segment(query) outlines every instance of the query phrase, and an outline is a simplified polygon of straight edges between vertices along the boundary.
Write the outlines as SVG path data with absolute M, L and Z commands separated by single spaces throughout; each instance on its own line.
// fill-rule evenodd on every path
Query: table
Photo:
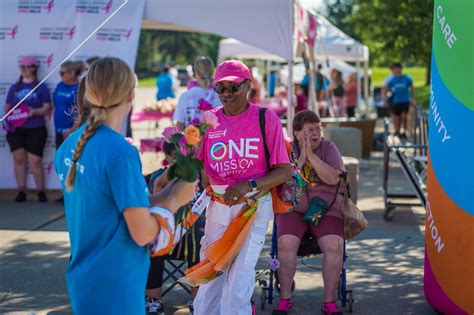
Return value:
M 362 158 L 370 158 L 370 154 L 372 149 L 375 124 L 376 121 L 371 119 L 364 119 L 362 120 L 354 118 L 324 118 L 320 120 L 323 127 L 329 125 L 338 125 L 342 127 L 352 127 L 360 129 L 362 133 Z
M 159 111 L 145 111 L 139 110 L 137 111 L 133 111 L 131 117 L 131 121 L 134 122 L 155 121 L 162 120 L 160 119 L 167 118 L 172 119 L 174 111 L 163 113 Z

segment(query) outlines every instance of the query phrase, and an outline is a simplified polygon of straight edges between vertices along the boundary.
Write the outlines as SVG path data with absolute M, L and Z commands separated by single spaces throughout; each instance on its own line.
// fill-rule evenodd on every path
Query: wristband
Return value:
M 158 235 L 154 239 L 149 246 L 150 253 L 152 257 L 165 255 L 169 253 L 173 247 L 174 242 L 175 222 L 174 214 L 167 208 L 157 206 L 149 209 L 150 213 L 154 216 L 160 228 Z

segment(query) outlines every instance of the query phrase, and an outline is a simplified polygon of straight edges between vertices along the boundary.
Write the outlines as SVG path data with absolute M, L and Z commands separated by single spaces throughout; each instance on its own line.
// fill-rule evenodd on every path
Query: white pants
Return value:
M 251 314 L 251 305 L 250 301 L 255 287 L 255 268 L 263 246 L 271 215 L 267 215 L 272 211 L 271 204 L 271 198 L 269 195 L 260 200 L 255 220 L 249 236 L 228 270 L 209 283 L 200 286 L 198 293 L 193 303 L 195 315 L 247 315 Z M 228 226 L 214 222 L 211 217 L 207 217 L 205 230 L 205 234 L 201 241 L 201 261 L 204 257 L 204 250 L 207 246 L 221 237 L 224 233 Z

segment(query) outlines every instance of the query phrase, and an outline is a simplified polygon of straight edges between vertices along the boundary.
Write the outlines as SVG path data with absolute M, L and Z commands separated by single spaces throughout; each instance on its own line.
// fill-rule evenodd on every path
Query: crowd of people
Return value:
M 18 192 L 15 198 L 15 202 L 25 202 L 27 198 L 27 164 L 30 168 L 38 191 L 38 202 L 47 202 L 48 198 L 45 192 L 45 184 L 43 164 L 43 155 L 48 135 L 45 117 L 53 113 L 56 149 L 60 147 L 64 140 L 75 128 L 77 113 L 76 101 L 80 77 L 98 57 L 92 57 L 85 62 L 79 61 L 65 61 L 60 67 L 59 73 L 61 80 L 51 92 L 45 84 L 37 84 L 41 81 L 38 75 L 39 63 L 33 56 L 23 56 L 19 63 L 20 76 L 17 82 L 9 88 L 4 106 L 4 113 L 8 112 L 36 87 L 35 91 L 28 96 L 20 105 L 25 106 L 28 118 L 20 125 L 8 126 L 6 136 L 13 158 L 15 176 L 18 188 Z
M 291 166 L 280 119 L 271 111 L 261 111 L 261 107 L 249 101 L 253 78 L 250 69 L 240 61 L 232 60 L 221 63 L 215 70 L 212 61 L 206 57 L 196 58 L 193 67 L 196 84 L 181 95 L 175 114 L 176 125 L 182 130 L 209 109 L 217 116 L 218 125 L 203 136 L 198 156 L 205 166 L 199 184 L 168 179 L 166 167 L 150 175 L 148 194 L 142 174 L 138 151 L 119 133 L 122 122 L 129 112 L 134 99 L 135 76 L 125 63 L 117 58 L 100 58 L 92 64 L 78 90 L 79 115 L 87 119 L 63 141 L 56 154 L 54 165 L 64 191 L 66 216 L 71 244 L 71 258 L 67 274 L 67 282 L 73 311 L 78 314 L 97 312 L 143 313 L 160 314 L 164 308 L 161 297 L 164 257 L 148 258 L 146 245 L 159 235 L 163 222 L 153 217 L 179 215 L 182 207 L 193 198 L 195 191 L 204 189 L 213 196 L 206 210 L 206 217 L 198 222 L 195 236 L 199 244 L 200 260 L 205 262 L 209 247 L 224 236 L 242 214 L 242 205 L 253 200 L 256 210 L 247 229 L 240 231 L 238 245 L 232 243 L 238 240 L 226 240 L 234 252 L 227 270 L 212 280 L 192 279 L 200 286 L 193 291 L 190 309 L 194 314 L 252 314 L 251 299 L 255 285 L 255 268 L 263 246 L 269 223 L 274 217 L 271 194 L 266 193 L 271 188 L 290 180 Z M 322 309 L 327 314 L 340 314 L 334 299 L 342 260 L 342 233 L 341 198 L 336 189 L 340 172 L 344 170 L 341 157 L 335 145 L 322 137 L 319 117 L 316 113 L 306 110 L 297 114 L 293 122 L 294 136 L 293 149 L 297 154 L 302 173 L 308 182 L 305 195 L 295 212 L 276 215 L 282 292 L 274 314 L 287 314 L 292 305 L 291 285 L 296 263 L 296 251 L 304 234 L 311 233 L 324 256 L 323 273 L 325 293 Z M 306 208 L 316 197 L 331 205 L 317 227 L 303 220 Z M 172 164 L 176 148 L 163 146 L 166 156 Z M 223 152 L 216 152 L 216 143 L 222 143 L 229 148 Z M 190 268 L 199 261 L 184 257 Z M 261 130 L 263 116 L 265 128 Z
M 355 117 L 356 109 L 358 105 L 358 86 L 356 73 L 350 73 L 345 82 L 341 71 L 337 69 L 331 69 L 329 78 L 322 73 L 323 64 L 317 64 L 314 75 L 314 90 L 316 98 L 316 102 L 320 117 Z M 297 85 L 296 94 L 296 99 L 297 103 L 296 110 L 297 112 L 308 108 L 308 99 L 310 92 L 310 76 L 306 74 L 302 81 Z
M 272 314 L 286 315 L 293 305 L 292 284 L 296 269 L 297 253 L 303 239 L 311 235 L 313 247 L 323 254 L 322 270 L 324 287 L 322 310 L 325 314 L 341 314 L 335 300 L 342 260 L 344 236 L 342 207 L 343 197 L 339 190 L 340 175 L 346 170 L 336 145 L 323 137 L 320 117 L 327 114 L 323 110 L 317 113 L 301 107 L 292 122 L 293 131 L 291 144 L 284 139 L 282 125 L 277 115 L 271 110 L 263 110 L 255 99 L 259 87 L 248 66 L 237 60 L 224 61 L 215 68 L 211 58 L 202 56 L 195 59 L 193 66 L 194 79 L 179 99 L 173 118 L 178 130 L 184 130 L 209 110 L 217 117 L 218 124 L 204 134 L 197 157 L 205 167 L 196 183 L 169 179 L 168 168 L 164 167 L 147 177 L 148 185 L 143 177 L 139 153 L 124 137 L 122 131 L 125 120 L 129 117 L 135 95 L 136 76 L 126 63 L 116 57 L 92 58 L 85 63 L 66 60 L 60 68 L 61 81 L 57 85 L 52 96 L 45 85 L 41 85 L 23 102 L 30 108 L 27 121 L 21 126 L 7 132 L 7 137 L 14 159 L 15 174 L 19 189 L 15 201 L 26 201 L 26 162 L 30 163 L 38 191 L 38 201 L 46 202 L 42 158 L 47 135 L 44 118 L 53 110 L 57 152 L 53 164 L 64 192 L 64 203 L 71 247 L 71 256 L 66 278 L 73 311 L 77 314 L 103 313 L 160 314 L 165 311 L 161 293 L 165 257 L 150 257 L 146 246 L 159 237 L 174 216 L 182 216 L 197 191 L 211 196 L 205 215 L 196 222 L 191 245 L 188 238 L 182 240 L 191 250 L 171 256 L 188 262 L 187 280 L 195 285 L 188 305 L 192 314 L 252 314 L 251 301 L 255 285 L 255 270 L 270 221 L 276 220 L 280 288 L 280 299 Z M 317 102 L 323 102 L 329 95 L 335 116 L 353 116 L 357 102 L 357 75 L 351 74 L 345 84 L 340 71 L 333 69 L 329 80 L 317 68 L 315 87 Z M 292 162 L 296 165 L 305 183 L 304 191 L 293 212 L 275 213 L 270 189 L 291 180 Z M 402 75 L 399 63 L 392 66 L 393 76 L 386 80 L 387 90 L 392 90 L 392 110 L 398 121 L 398 133 L 410 98 L 411 78 Z M 33 57 L 24 57 L 20 62 L 21 78 L 9 89 L 5 108 L 6 112 L 38 84 L 38 64 Z M 229 267 L 207 279 L 194 276 L 196 269 L 203 268 L 213 245 L 219 241 L 229 248 Z M 163 149 L 169 164 L 175 163 L 176 147 L 164 144 Z M 236 239 L 225 238 L 239 220 L 246 220 Z M 170 82 L 171 73 L 165 70 L 158 78 L 158 82 Z M 308 94 L 308 80 L 299 85 L 299 91 Z M 313 212 L 316 206 L 321 218 L 314 223 Z M 252 205 L 254 212 L 249 215 L 243 205 Z M 290 160 L 289 151 L 295 153 L 297 161 Z

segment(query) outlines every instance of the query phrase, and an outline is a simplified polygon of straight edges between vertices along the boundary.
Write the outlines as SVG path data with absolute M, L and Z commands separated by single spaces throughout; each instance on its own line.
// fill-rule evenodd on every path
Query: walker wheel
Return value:
M 391 222 L 393 220 L 394 214 L 395 206 L 391 205 L 387 206 L 383 214 L 383 219 L 387 222 Z
M 346 290 L 346 300 L 348 304 L 348 312 L 351 313 L 353 312 L 353 305 L 355 301 L 354 302 L 353 294 L 352 290 L 348 290 L 347 292 Z

